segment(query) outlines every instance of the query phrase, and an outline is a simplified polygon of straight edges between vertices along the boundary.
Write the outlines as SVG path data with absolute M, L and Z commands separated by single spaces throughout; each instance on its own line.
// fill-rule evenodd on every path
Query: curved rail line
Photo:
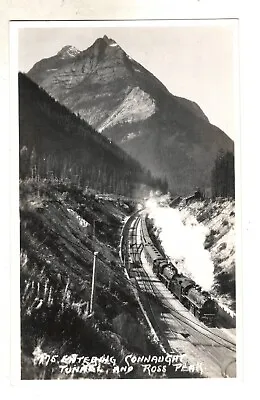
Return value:
M 226 342 L 230 345 L 235 347 L 236 345 L 235 343 L 230 340 L 226 339 L 212 331 L 205 325 L 198 322 L 197 323 L 186 317 L 185 317 L 180 313 L 173 308 L 170 302 L 166 299 L 164 299 L 164 302 L 166 302 L 171 310 L 176 314 L 176 317 L 179 317 L 178 316 L 183 318 L 183 321 L 181 322 L 188 323 L 186 324 L 190 323 L 197 326 L 214 336 Z M 150 240 L 150 242 L 152 242 L 147 230 L 146 231 L 146 232 Z M 160 292 L 155 286 L 155 289 L 160 295 L 161 296 Z M 145 270 L 144 272 L 146 273 L 147 277 L 149 277 L 149 276 Z M 146 244 L 148 244 L 148 240 L 147 239 Z M 172 296 L 172 294 L 170 291 L 169 294 L 170 292 Z
M 142 266 L 140 272 L 137 268 L 135 271 L 140 278 L 142 278 L 142 283 L 148 292 L 161 301 L 164 306 L 166 305 L 168 310 L 170 311 L 170 315 L 182 324 L 185 324 L 194 331 L 219 345 L 219 346 L 226 347 L 229 351 L 234 352 L 235 350 L 235 344 L 231 341 L 213 332 L 206 327 L 187 318 L 173 308 L 170 302 L 164 297 L 162 295 L 160 291 L 151 281 L 149 276 Z M 146 304 L 148 307 L 156 330 L 160 336 L 168 349 L 176 351 L 175 349 L 172 349 L 167 339 L 165 340 L 165 335 L 160 325 L 158 324 L 156 316 L 153 309 L 153 305 L 148 296 L 146 296 Z M 235 363 L 235 357 L 232 358 L 224 369 L 223 364 L 219 362 L 218 357 L 213 348 L 209 354 L 204 344 L 199 343 L 200 348 L 204 349 L 207 355 L 210 355 L 214 362 L 220 367 L 222 376 L 228 377 L 227 371 L 231 364 Z M 132 244 L 137 236 L 137 228 L 140 221 L 140 217 L 137 212 L 131 222 L 135 219 L 132 227 L 131 236 Z M 195 344 L 187 337 L 187 339 L 193 346 Z M 170 331 L 175 335 L 176 333 L 168 326 Z M 161 317 L 166 321 L 166 320 L 162 312 Z M 149 237 L 151 242 L 150 235 L 148 235 L 146 245 Z M 199 338 L 197 337 L 194 335 L 195 340 Z M 202 328 L 206 332 L 201 332 Z M 135 243 L 135 244 L 137 248 L 137 243 Z M 139 292 L 141 291 L 139 287 Z M 201 328 L 197 329 L 197 327 Z

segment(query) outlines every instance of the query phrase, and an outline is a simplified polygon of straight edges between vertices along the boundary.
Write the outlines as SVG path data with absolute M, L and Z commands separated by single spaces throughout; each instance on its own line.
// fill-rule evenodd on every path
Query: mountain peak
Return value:
M 57 54 L 59 57 L 63 59 L 68 58 L 73 58 L 77 56 L 80 52 L 76 47 L 69 45 L 67 45 L 63 47 L 62 48 Z
M 217 128 L 211 125 L 199 106 L 189 100 L 172 95 L 166 88 L 154 75 L 133 59 L 112 39 L 102 34 L 92 45 L 75 57 L 75 50 L 70 46 L 66 46 L 61 50 L 60 54 L 64 59 L 58 56 L 42 60 L 29 71 L 28 76 L 40 85 L 56 99 L 72 111 L 77 113 L 96 129 L 124 149 L 154 175 L 168 180 L 170 188 L 181 195 L 189 192 L 191 187 L 208 188 L 211 184 L 211 171 L 218 153 L 220 149 L 233 152 L 233 142 L 222 132 Z
M 107 37 L 107 35 L 104 35 L 103 38 L 103 40 L 107 45 L 112 46 L 118 46 L 118 44 L 112 39 Z
M 97 39 L 91 47 L 97 48 L 95 47 L 102 48 L 104 50 L 108 48 L 113 47 L 120 49 L 121 49 L 119 45 L 118 45 L 114 39 L 110 38 L 109 39 L 107 35 L 104 35 L 102 38 L 100 37 Z

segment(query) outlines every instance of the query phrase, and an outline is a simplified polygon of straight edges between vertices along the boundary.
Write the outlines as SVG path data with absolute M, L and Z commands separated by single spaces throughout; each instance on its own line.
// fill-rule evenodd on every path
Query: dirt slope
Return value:
M 133 371 L 120 371 L 126 355 L 140 356 L 161 354 L 161 348 L 155 341 L 145 323 L 131 286 L 120 263 L 118 254 L 121 229 L 126 216 L 134 211 L 134 204 L 129 200 L 108 195 L 98 195 L 93 192 L 83 190 L 74 185 L 45 180 L 39 181 L 30 179 L 20 183 L 21 261 L 20 286 L 21 306 L 21 379 L 113 378 L 151 378 L 166 377 L 164 372 L 155 372 L 148 376 L 137 362 Z M 94 301 L 94 315 L 89 316 L 89 304 L 91 289 L 93 251 L 98 251 L 96 272 L 96 289 Z M 178 373 L 169 371 L 169 377 L 177 377 Z M 182 377 L 190 377 L 189 373 L 182 373 Z
M 131 209 L 127 204 L 117 200 L 105 200 L 96 198 L 93 194 L 86 193 L 72 185 L 42 182 L 29 181 L 21 184 L 20 191 L 21 243 L 21 310 L 22 354 L 22 379 L 45 379 L 75 377 L 111 377 L 120 378 L 120 374 L 113 373 L 112 365 L 107 366 L 105 363 L 99 362 L 100 372 L 94 374 L 91 370 L 83 373 L 62 373 L 58 363 L 40 364 L 41 357 L 47 354 L 61 360 L 63 356 L 74 354 L 100 357 L 104 354 L 115 357 L 115 366 L 119 363 L 123 355 L 131 352 L 145 354 L 154 347 L 144 326 L 134 297 L 118 258 L 118 247 L 122 222 Z M 91 286 L 93 251 L 98 251 L 96 283 L 96 292 L 94 304 L 94 318 L 87 318 Z M 126 340 L 122 333 L 125 329 L 125 320 L 130 331 L 136 333 L 132 341 Z

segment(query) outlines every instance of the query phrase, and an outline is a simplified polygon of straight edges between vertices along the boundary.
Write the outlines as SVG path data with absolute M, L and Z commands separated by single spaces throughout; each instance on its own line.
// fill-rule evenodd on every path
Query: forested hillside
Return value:
M 167 182 L 152 178 L 151 173 L 143 168 L 138 162 L 133 159 L 108 139 L 97 132 L 87 123 L 79 117 L 69 111 L 66 107 L 61 105 L 33 82 L 25 74 L 19 73 L 19 117 L 20 139 L 20 179 L 29 177 L 36 178 L 56 178 L 63 181 L 69 181 L 80 186 L 88 186 L 98 191 L 126 195 L 131 195 L 140 185 L 167 190 Z
M 230 152 L 223 153 L 223 151 L 218 154 L 212 172 L 212 193 L 213 197 L 222 197 L 226 198 L 228 197 L 235 198 L 235 175 L 234 158 L 234 154 Z

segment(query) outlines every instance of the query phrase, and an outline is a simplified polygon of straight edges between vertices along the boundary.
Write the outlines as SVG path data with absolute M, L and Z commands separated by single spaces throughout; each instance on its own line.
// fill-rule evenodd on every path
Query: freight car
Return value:
M 175 297 L 200 320 L 206 324 L 206 325 L 215 326 L 218 309 L 217 303 L 211 298 L 210 294 L 204 291 L 191 279 L 179 272 L 176 266 L 163 257 L 153 243 L 148 233 L 144 214 L 141 218 L 141 237 L 146 258 L 151 263 L 153 271 Z

